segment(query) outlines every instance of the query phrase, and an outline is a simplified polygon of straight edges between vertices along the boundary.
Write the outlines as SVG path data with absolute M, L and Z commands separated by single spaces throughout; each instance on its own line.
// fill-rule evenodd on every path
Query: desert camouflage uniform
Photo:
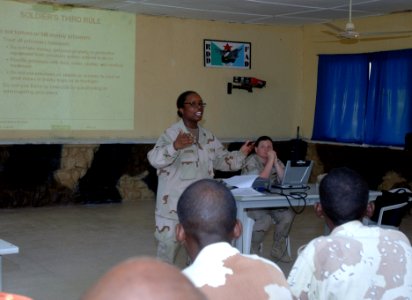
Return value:
M 293 295 L 299 299 L 412 299 L 412 249 L 408 239 L 401 231 L 364 226 L 360 221 L 352 221 L 335 228 L 330 235 L 317 238 L 311 241 L 300 254 L 291 271 L 288 280 Z
M 176 251 L 177 245 L 175 238 L 175 226 L 178 222 L 176 209 L 178 200 L 181 194 L 186 188 L 190 184 L 201 179 L 210 178 L 214 178 L 214 169 L 225 171 L 233 171 L 238 170 L 242 167 L 245 160 L 245 155 L 240 151 L 235 151 L 231 152 L 227 151 L 216 137 L 209 131 L 199 126 L 199 139 L 197 143 L 189 147 L 179 150 L 174 149 L 173 144 L 180 130 L 182 130 L 187 133 L 189 132 L 185 126 L 182 119 L 167 129 L 159 138 L 154 148 L 148 154 L 148 158 L 151 165 L 157 169 L 158 181 L 158 187 L 156 199 L 156 206 L 155 217 L 156 225 L 155 236 L 159 243 L 157 256 L 162 259 L 169 262 L 173 262 Z
M 250 209 L 247 216 L 255 220 L 252 237 L 252 253 L 256 253 L 258 247 L 263 241 L 265 234 L 273 223 L 272 218 L 276 224 L 273 237 L 274 242 L 273 246 L 281 248 L 277 253 L 286 254 L 286 247 L 285 240 L 288 235 L 292 221 L 293 221 L 294 215 L 293 211 L 289 208 L 279 208 L 275 209 Z M 246 160 L 245 166 L 242 170 L 242 174 L 247 175 L 251 174 L 258 175 L 262 172 L 265 166 L 261 158 L 255 154 L 251 154 Z M 273 166 L 270 178 L 270 183 L 279 182 L 279 180 L 275 168 Z M 284 167 L 283 163 L 280 161 L 278 162 Z M 280 259 L 282 258 L 278 257 L 276 258 Z
M 263 299 L 293 299 L 285 277 L 279 266 L 270 261 L 255 255 L 248 255 L 242 254 L 228 243 L 222 242 L 205 246 L 198 255 L 192 265 L 181 271 L 210 299 L 218 300 L 221 299 L 227 300 L 232 299 L 252 299 L 256 300 Z

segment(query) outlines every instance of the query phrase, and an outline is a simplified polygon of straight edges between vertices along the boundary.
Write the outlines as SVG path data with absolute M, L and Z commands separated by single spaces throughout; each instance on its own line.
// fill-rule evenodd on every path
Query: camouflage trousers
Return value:
M 175 260 L 176 255 L 180 245 L 176 240 L 175 228 L 179 221 L 158 217 L 160 216 L 156 216 L 156 227 L 154 235 L 157 242 L 157 251 L 156 256 L 160 259 L 171 264 L 173 264 Z
M 288 236 L 291 225 L 295 214 L 291 209 L 287 208 L 281 208 L 277 209 L 252 209 L 248 211 L 247 216 L 255 220 L 252 236 L 252 244 L 258 245 L 263 242 L 264 236 L 265 234 L 273 223 L 276 223 L 273 238 L 275 242 L 280 240 Z

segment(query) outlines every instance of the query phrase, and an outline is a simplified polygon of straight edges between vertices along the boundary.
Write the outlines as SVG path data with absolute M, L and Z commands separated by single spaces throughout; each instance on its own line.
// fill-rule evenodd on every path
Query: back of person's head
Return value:
M 153 258 L 144 257 L 140 258 L 133 258 L 125 261 L 117 265 L 111 269 L 97 281 L 82 298 L 82 300 L 110 300 L 119 299 L 124 300 L 147 299 L 154 300 L 173 299 L 177 300 L 186 299 L 206 299 L 204 295 L 183 275 L 179 269 L 171 265 Z
M 346 167 L 332 169 L 322 180 L 319 187 L 319 194 L 323 212 L 333 222 L 336 227 L 350 221 L 359 220 L 363 217 L 367 207 L 369 195 L 369 189 L 365 180 L 356 172 Z
M 236 203 L 234 198 L 230 191 L 221 183 L 211 179 L 203 179 L 191 184 L 182 194 L 178 202 L 177 209 L 178 218 L 180 223 L 184 229 L 186 234 L 194 238 L 201 247 L 213 242 L 230 241 L 233 230 L 236 224 Z

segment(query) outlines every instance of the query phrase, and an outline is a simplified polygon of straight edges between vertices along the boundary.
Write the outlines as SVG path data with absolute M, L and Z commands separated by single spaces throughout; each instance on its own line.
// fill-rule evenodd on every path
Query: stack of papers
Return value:
M 262 193 L 261 193 L 252 188 L 254 182 L 258 176 L 259 175 L 237 175 L 239 176 L 234 176 L 230 178 L 224 179 L 222 180 L 229 186 L 234 187 L 236 188 L 230 190 L 234 196 L 259 196 L 264 194 Z

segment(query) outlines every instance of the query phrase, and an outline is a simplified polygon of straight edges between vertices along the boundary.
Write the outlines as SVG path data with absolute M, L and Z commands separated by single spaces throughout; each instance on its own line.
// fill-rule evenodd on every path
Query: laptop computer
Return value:
M 313 160 L 295 160 L 293 161 L 289 160 L 286 165 L 283 178 L 281 182 L 272 184 L 271 188 L 278 189 L 304 189 L 308 187 L 308 182 L 313 166 Z

